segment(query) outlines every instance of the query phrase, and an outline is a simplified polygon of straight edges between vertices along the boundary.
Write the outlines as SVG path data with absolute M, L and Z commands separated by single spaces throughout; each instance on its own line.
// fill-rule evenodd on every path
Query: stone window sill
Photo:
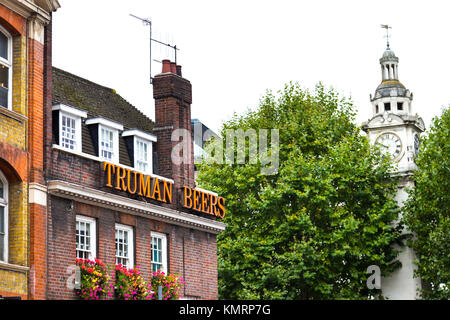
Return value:
M 0 262 L 0 270 L 3 270 L 20 272 L 24 273 L 29 271 L 29 267 L 22 266 L 13 264 L 6 263 L 4 262 Z

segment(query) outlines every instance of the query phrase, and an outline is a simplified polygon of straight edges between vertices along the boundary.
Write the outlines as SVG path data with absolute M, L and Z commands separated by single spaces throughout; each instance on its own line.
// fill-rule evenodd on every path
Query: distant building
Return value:
M 213 137 L 218 138 L 218 135 L 209 128 L 198 119 L 191 119 L 191 128 L 194 144 L 194 170 L 197 174 L 197 169 L 195 165 L 196 164 L 201 162 L 203 157 L 207 155 L 204 149 L 205 145 L 209 140 L 209 139 Z
M 376 145 L 397 164 L 397 170 L 392 175 L 399 178 L 398 190 L 395 198 L 400 208 L 408 197 L 407 188 L 414 188 L 413 173 L 417 168 L 415 161 L 419 152 L 421 135 L 425 130 L 424 120 L 415 113 L 412 106 L 413 94 L 399 81 L 398 70 L 399 59 L 390 48 L 388 43 L 387 47 L 379 61 L 381 68 L 381 82 L 376 89 L 374 96 L 370 95 L 372 106 L 372 116 L 368 122 L 363 123 L 362 129 L 367 133 L 370 143 Z M 410 300 L 419 298 L 418 291 L 423 286 L 420 278 L 414 277 L 414 272 L 417 268 L 414 262 L 416 258 L 414 251 L 408 247 L 394 247 L 401 252 L 398 258 L 403 266 L 388 277 L 381 279 L 381 285 L 382 295 L 392 300 Z M 410 232 L 404 229 L 404 233 Z

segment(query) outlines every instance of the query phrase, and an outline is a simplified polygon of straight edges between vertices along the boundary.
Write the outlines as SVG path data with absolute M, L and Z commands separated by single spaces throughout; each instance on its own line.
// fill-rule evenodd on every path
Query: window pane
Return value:
M 75 149 L 76 145 L 75 137 L 76 135 L 76 130 L 75 126 L 76 122 L 75 119 L 63 115 L 62 118 L 61 131 L 62 140 L 61 138 L 62 143 L 62 147 L 71 149 Z
M 102 128 L 101 131 L 101 156 L 106 159 L 111 160 L 113 156 L 113 131 Z
M 8 67 L 1 64 L 0 65 L 0 87 L 2 87 L 8 89 L 9 87 L 9 69 Z
M 120 229 L 116 229 L 116 263 L 119 263 L 127 267 L 132 267 L 131 262 L 131 257 L 129 251 L 129 238 L 131 235 L 129 231 Z
M 0 106 L 4 107 L 8 107 L 8 90 L 9 68 L 5 67 L 4 66 L 0 64 Z
M 4 188 L 3 184 L 0 180 L 0 198 L 2 198 L 3 200 L 4 195 L 3 194 L 4 190 L 3 192 Z
M 4 235 L 2 234 L 0 234 L 0 261 L 4 261 L 5 260 L 4 257 Z
M 1 31 L 0 33 L 0 57 L 1 57 L 7 60 L 9 59 L 8 56 L 8 39 Z
M 138 140 L 136 142 L 136 149 L 135 153 L 136 161 L 136 167 L 137 169 L 145 172 L 148 171 L 149 166 L 148 163 L 148 144 L 142 141 Z
M 91 235 L 90 228 L 92 227 L 90 223 L 85 222 L 81 221 L 77 221 L 76 226 L 76 239 L 77 257 L 79 258 L 86 259 L 90 259 L 91 253 L 91 238 L 90 233 Z
M 5 220 L 4 211 L 4 207 L 0 206 L 0 234 L 3 233 L 5 233 Z

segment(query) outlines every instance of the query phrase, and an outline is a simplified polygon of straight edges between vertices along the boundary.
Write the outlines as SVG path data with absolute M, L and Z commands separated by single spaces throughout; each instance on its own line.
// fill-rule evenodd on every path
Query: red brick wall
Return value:
M 43 97 L 44 81 L 44 45 L 36 40 L 29 38 L 28 43 L 29 60 L 28 67 L 28 97 L 29 135 L 30 169 L 30 182 L 36 182 L 44 185 L 43 168 L 43 141 L 44 137 L 43 132 L 44 121 L 43 114 L 43 105 L 44 101 Z
M 44 107 L 43 113 L 44 121 L 44 155 L 48 155 L 51 154 L 52 142 L 52 96 L 53 92 L 52 71 L 52 21 L 45 28 L 45 32 L 44 39 L 45 37 L 44 50 L 44 85 L 43 89 L 44 97 L 43 95 Z M 51 160 L 48 156 L 44 156 L 44 164 L 45 176 L 48 175 L 52 164 Z
M 28 101 L 29 131 L 28 143 L 30 159 L 29 177 L 29 181 L 44 185 L 44 150 L 43 146 L 44 134 L 44 114 L 43 110 L 44 98 L 44 45 L 38 41 L 28 37 Z M 30 277 L 29 281 L 30 285 L 30 290 L 29 295 L 30 299 L 45 299 L 46 291 L 47 261 L 46 263 L 47 251 L 46 242 L 47 228 L 46 207 L 34 203 L 30 203 L 30 253 Z
M 205 299 L 217 299 L 217 255 L 216 236 L 209 233 L 169 224 L 139 216 L 135 216 L 53 196 L 49 200 L 48 228 L 49 232 L 48 245 L 48 299 L 76 299 L 74 291 L 66 287 L 68 277 L 67 268 L 75 263 L 76 256 L 75 237 L 75 220 L 76 214 L 96 218 L 97 234 L 97 257 L 110 265 L 115 264 L 115 222 L 134 227 L 135 247 L 135 264 L 139 265 L 146 280 L 149 280 L 151 273 L 151 231 L 167 234 L 169 272 L 182 274 L 186 281 L 185 293 L 187 297 Z M 174 128 L 183 128 L 191 133 L 191 116 L 190 112 L 191 96 L 191 85 L 187 80 L 175 75 L 168 75 L 155 79 L 154 91 L 156 102 L 156 127 L 170 126 Z M 48 147 L 46 151 L 47 166 L 46 179 L 51 180 L 61 180 L 121 195 L 125 197 L 133 197 L 129 194 L 103 187 L 101 163 L 66 152 Z M 158 140 L 155 150 L 158 154 L 159 175 L 171 178 L 175 181 L 174 189 L 184 186 L 194 186 L 193 149 L 190 155 L 191 160 L 189 165 L 173 166 L 170 155 L 175 143 L 171 142 L 172 129 L 156 130 Z M 51 147 L 51 104 L 47 104 L 46 144 Z M 180 194 L 174 191 L 173 204 L 154 203 L 160 205 L 169 206 L 180 211 Z M 47 88 L 47 92 L 51 92 L 51 88 Z
M 205 299 L 217 299 L 217 270 L 216 239 L 214 235 L 199 231 L 168 224 L 143 217 L 135 216 L 52 196 L 50 200 L 51 206 L 49 248 L 48 268 L 50 272 L 48 279 L 48 299 L 77 299 L 74 291 L 66 287 L 66 282 L 68 278 L 67 267 L 74 264 L 76 258 L 75 237 L 75 220 L 76 214 L 96 218 L 97 234 L 97 257 L 109 265 L 115 265 L 115 223 L 128 225 L 133 227 L 135 240 L 135 264 L 139 265 L 145 279 L 149 279 L 151 275 L 151 249 L 150 232 L 154 231 L 166 234 L 169 252 L 168 256 L 169 272 L 174 272 L 183 275 L 186 281 L 185 293 L 187 297 Z M 113 269 L 109 276 L 113 277 Z
M 9 9 L 2 4 L 0 4 L 0 19 L 1 21 L 5 21 L 7 23 L 2 23 L 2 25 L 6 27 L 10 33 L 14 35 L 21 34 L 25 34 L 26 32 L 26 19 L 14 12 Z
M 181 188 L 184 186 L 194 187 L 194 174 L 193 141 L 191 133 L 191 116 L 192 88 L 189 81 L 173 73 L 166 73 L 155 76 L 153 83 L 153 94 L 155 101 L 155 131 L 158 140 L 156 146 L 156 150 L 158 154 L 158 158 L 159 174 L 173 179 L 177 198 L 181 199 Z M 185 129 L 190 138 L 189 148 L 190 146 L 189 163 L 184 163 L 179 165 L 172 162 L 171 156 L 173 148 L 179 143 L 177 141 L 173 142 L 171 140 L 172 132 L 177 129 Z
M 135 263 L 140 266 L 146 280 L 151 274 L 151 252 L 150 231 L 166 233 L 169 253 L 168 257 L 169 271 L 181 274 L 186 278 L 186 294 L 192 298 L 211 299 L 217 299 L 217 251 L 215 235 L 157 221 L 143 217 L 135 216 L 52 196 L 48 204 L 49 212 L 48 269 L 50 273 L 48 277 L 48 299 L 75 299 L 76 297 L 72 290 L 66 288 L 66 282 L 68 277 L 66 273 L 67 267 L 74 264 L 76 256 L 75 241 L 75 218 L 77 214 L 95 218 L 97 227 L 97 256 L 105 262 L 112 265 L 115 261 L 115 223 L 133 226 L 135 235 Z M 101 163 L 59 150 L 52 150 L 48 156 L 51 162 L 48 178 L 52 180 L 61 180 L 101 190 Z M 124 196 L 130 195 L 118 191 L 114 193 Z M 104 191 L 112 191 L 105 188 Z

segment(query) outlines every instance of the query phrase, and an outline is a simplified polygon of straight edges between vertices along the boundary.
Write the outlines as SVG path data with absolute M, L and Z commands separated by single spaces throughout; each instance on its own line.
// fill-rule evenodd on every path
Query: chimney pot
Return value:
M 182 67 L 181 65 L 177 65 L 176 68 L 176 74 L 181 77 L 182 75 Z
M 170 62 L 170 72 L 176 74 L 177 74 L 176 66 L 175 62 Z
M 171 64 L 170 60 L 166 59 L 164 60 L 162 60 L 162 73 L 166 73 L 171 72 Z

